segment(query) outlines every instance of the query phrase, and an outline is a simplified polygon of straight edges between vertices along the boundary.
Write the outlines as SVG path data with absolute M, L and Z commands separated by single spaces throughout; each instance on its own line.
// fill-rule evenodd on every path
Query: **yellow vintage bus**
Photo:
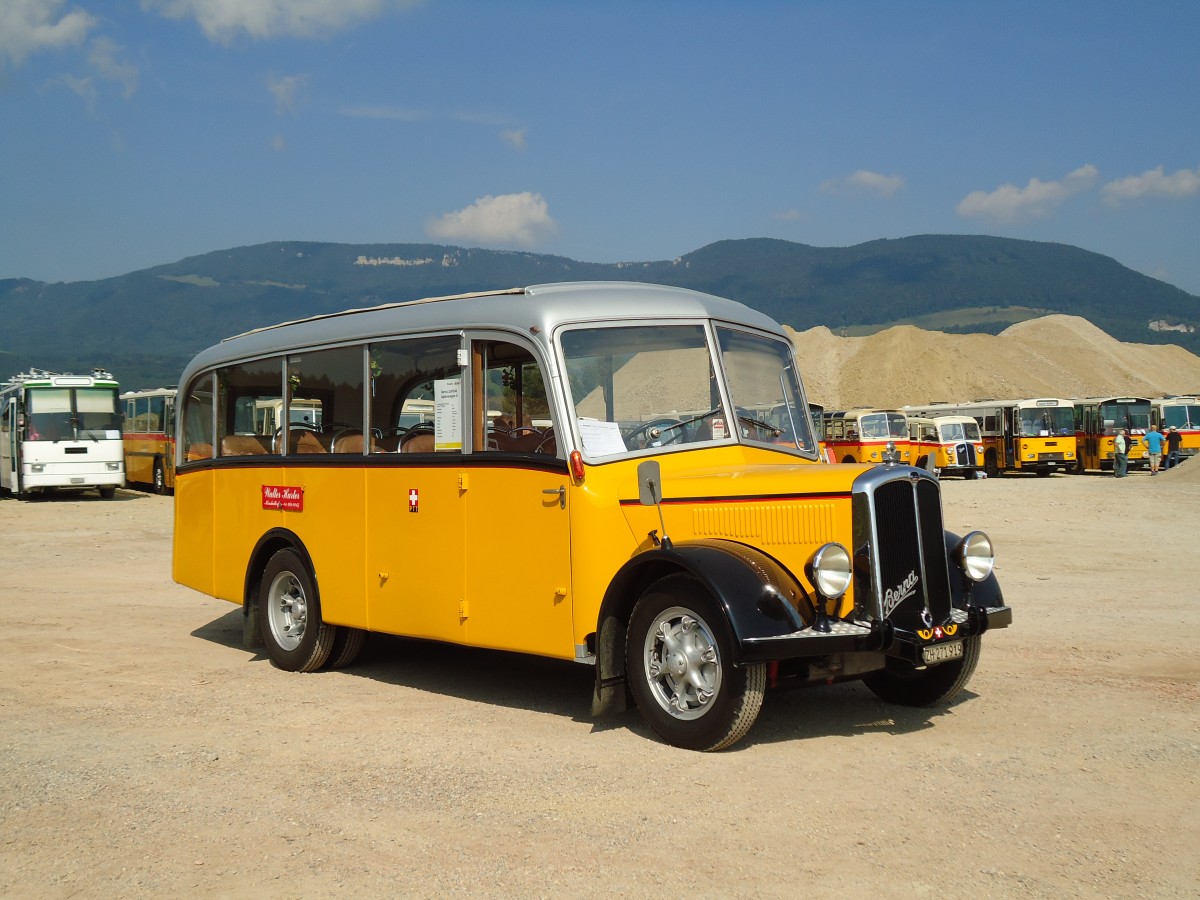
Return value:
M 982 633 L 1012 620 L 992 570 L 992 543 L 979 531 L 958 538 L 943 529 L 938 481 L 908 466 L 819 465 L 797 361 L 781 326 L 742 304 L 672 287 L 583 282 L 427 299 L 300 320 L 236 336 L 201 352 L 180 380 L 173 573 L 179 583 L 242 606 L 245 644 L 263 646 L 276 667 L 307 672 L 350 664 L 370 631 L 546 656 L 595 667 L 594 714 L 622 711 L 629 697 L 660 738 L 679 747 L 715 751 L 747 734 L 770 688 L 860 678 L 883 699 L 912 706 L 942 703 L 962 689 L 979 662 Z M 292 396 L 319 401 L 321 427 L 295 422 L 287 412 Z M 252 411 L 277 400 L 285 410 L 269 435 Z M 790 433 L 748 411 L 783 406 Z
M 1200 396 L 1168 396 L 1151 400 L 1151 421 L 1165 436 L 1172 427 L 1181 435 L 1180 456 L 1184 458 L 1200 454 Z M 1164 460 L 1166 451 L 1164 446 Z
M 823 440 L 831 461 L 846 463 L 877 463 L 892 460 L 910 464 L 914 461 L 905 414 L 901 410 L 857 408 L 843 411 L 823 412 L 824 431 Z
M 979 424 L 984 450 L 983 468 L 989 478 L 1008 472 L 1032 472 L 1044 478 L 1055 472 L 1071 472 L 1077 467 L 1074 407 L 1070 400 L 1055 398 L 1025 398 L 1014 400 L 981 400 L 962 403 L 936 403 L 903 407 L 907 414 L 931 418 L 949 415 L 970 416 Z
M 175 438 L 175 388 L 125 392 L 119 396 L 125 414 L 122 429 L 126 478 L 127 482 L 149 486 L 157 494 L 167 494 L 174 490 Z
M 917 467 L 932 470 L 941 477 L 951 475 L 973 478 L 981 471 L 984 459 L 984 449 L 979 425 L 973 417 L 958 415 L 948 415 L 931 418 L 911 416 L 907 419 L 909 434 Z
M 1147 398 L 1124 397 L 1101 397 L 1074 400 L 1074 416 L 1078 454 L 1077 472 L 1082 473 L 1087 470 L 1114 471 L 1115 439 L 1118 429 L 1125 428 L 1130 441 L 1127 457 L 1129 470 L 1149 468 L 1144 436 L 1150 425 L 1151 415 L 1151 403 Z

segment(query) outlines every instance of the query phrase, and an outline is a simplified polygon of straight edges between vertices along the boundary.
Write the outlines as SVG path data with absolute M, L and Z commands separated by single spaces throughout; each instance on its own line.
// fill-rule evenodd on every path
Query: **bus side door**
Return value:
M 573 659 L 571 588 L 571 546 L 567 498 L 570 481 L 566 461 L 557 456 L 557 445 L 550 423 L 549 381 L 529 345 L 510 339 L 488 339 L 481 336 L 471 342 L 471 465 L 464 470 L 459 489 L 464 502 L 466 565 L 462 614 L 468 644 Z

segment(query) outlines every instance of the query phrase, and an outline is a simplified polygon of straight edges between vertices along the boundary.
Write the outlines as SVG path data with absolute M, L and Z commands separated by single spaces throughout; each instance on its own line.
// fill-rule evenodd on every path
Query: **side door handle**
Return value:
M 565 509 L 566 495 L 565 486 L 560 486 L 556 489 L 545 489 L 541 492 L 544 494 L 557 494 L 559 497 L 559 502 L 560 508 Z

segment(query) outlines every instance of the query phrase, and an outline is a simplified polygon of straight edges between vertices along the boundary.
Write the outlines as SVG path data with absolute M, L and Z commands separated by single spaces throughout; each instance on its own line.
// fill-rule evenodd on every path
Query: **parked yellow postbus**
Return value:
M 981 471 L 984 459 L 984 448 L 978 423 L 972 417 L 960 415 L 947 415 L 933 418 L 909 416 L 907 420 L 910 439 L 916 466 L 934 471 L 940 477 L 952 475 L 973 478 Z
M 1130 397 L 1102 397 L 1074 400 L 1074 411 L 1078 458 L 1077 471 L 1095 470 L 1112 471 L 1114 467 L 1115 437 L 1119 429 L 1125 428 L 1130 439 L 1130 446 L 1127 454 L 1129 470 L 1149 468 L 1144 437 L 1151 421 L 1151 404 L 1149 399 Z
M 1165 434 L 1173 427 L 1181 436 L 1180 455 L 1184 457 L 1200 455 L 1200 397 L 1193 396 L 1169 396 L 1151 400 L 1151 422 Z
M 992 543 L 979 531 L 960 538 L 943 529 L 939 483 L 928 473 L 906 466 L 819 465 L 795 352 L 781 325 L 738 303 L 673 287 L 583 282 L 436 298 L 322 316 L 240 334 L 202 352 L 184 369 L 179 388 L 173 576 L 179 583 L 242 606 L 245 643 L 259 645 L 282 670 L 311 671 L 352 663 L 369 631 L 540 655 L 595 667 L 594 714 L 621 711 L 630 696 L 651 728 L 668 743 L 701 751 L 727 747 L 747 734 L 772 687 L 860 678 L 885 701 L 914 705 L 938 704 L 961 691 L 979 661 L 982 633 L 1012 620 L 992 570 Z M 293 422 L 292 396 L 319 402 L 321 426 Z M 791 409 L 792 436 L 752 413 L 778 404 Z M 266 434 L 252 410 L 281 401 L 276 433 Z M 433 419 L 404 423 L 431 401 Z
M 1077 465 L 1074 408 L 1070 400 L 1055 398 L 1026 398 L 1013 400 L 982 400 L 963 403 L 936 403 L 903 407 L 908 414 L 929 417 L 951 415 L 970 416 L 979 424 L 984 450 L 983 467 L 988 476 L 993 477 L 1005 472 L 1033 472 L 1044 478 L 1055 472 L 1072 472 Z
M 166 494 L 174 490 L 175 438 L 175 388 L 157 389 L 127 392 L 119 395 L 124 413 L 122 431 L 126 476 L 127 482 L 149 486 L 155 493 Z
M 891 457 L 908 465 L 914 461 L 905 415 L 901 410 L 887 409 L 858 408 L 842 411 L 823 412 L 824 440 L 830 460 L 845 463 L 877 463 L 886 461 Z

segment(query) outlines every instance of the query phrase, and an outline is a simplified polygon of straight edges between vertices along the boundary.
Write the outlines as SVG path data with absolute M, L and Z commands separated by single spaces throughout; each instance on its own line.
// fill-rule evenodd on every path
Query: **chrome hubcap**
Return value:
M 688 609 L 674 607 L 661 612 L 647 632 L 644 649 L 645 677 L 655 699 L 666 712 L 678 719 L 696 719 L 707 712 L 721 685 L 722 671 L 715 638 L 705 622 Z
M 279 646 L 285 650 L 294 650 L 300 643 L 303 638 L 307 621 L 307 603 L 303 588 L 291 572 L 281 572 L 272 582 L 268 595 L 268 608 L 266 612 L 272 634 Z

